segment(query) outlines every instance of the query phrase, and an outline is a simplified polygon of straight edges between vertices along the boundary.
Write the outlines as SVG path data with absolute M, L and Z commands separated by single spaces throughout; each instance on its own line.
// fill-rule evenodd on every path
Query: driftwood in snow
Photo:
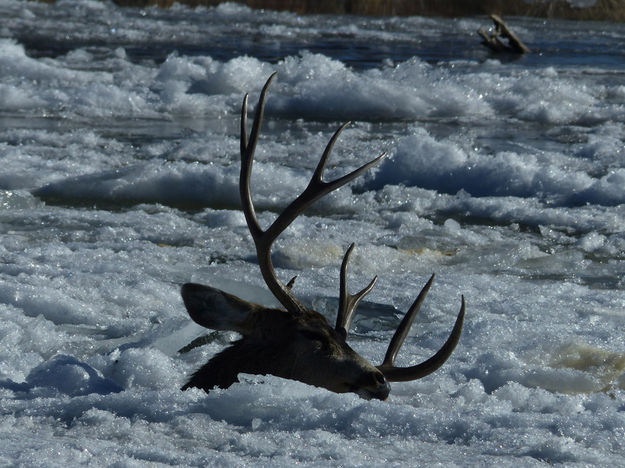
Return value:
M 488 31 L 482 28 L 477 31 L 479 35 L 483 38 L 482 44 L 496 52 L 503 52 L 520 54 L 524 54 L 530 52 L 530 49 L 512 32 L 498 15 L 492 14 L 489 16 L 493 21 L 495 26 L 494 30 L 490 30 Z M 507 43 L 503 42 L 500 38 L 507 39 Z

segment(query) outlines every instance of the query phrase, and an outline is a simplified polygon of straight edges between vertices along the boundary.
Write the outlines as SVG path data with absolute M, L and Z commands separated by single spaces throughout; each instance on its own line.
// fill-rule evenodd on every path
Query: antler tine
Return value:
M 408 311 L 405 315 L 393 336 L 389 344 L 382 366 L 393 366 L 396 357 L 401 347 L 424 300 L 433 282 L 435 275 L 433 274 L 425 285 Z
M 273 73 L 269 78 L 262 89 L 256 111 L 254 122 L 248 142 L 247 131 L 247 94 L 243 101 L 241 113 L 241 153 L 240 194 L 244 212 L 249 229 L 255 244 L 261 273 L 267 285 L 274 295 L 289 312 L 300 313 L 306 309 L 292 293 L 277 277 L 271 259 L 270 249 L 275 240 L 293 221 L 300 214 L 313 203 L 320 198 L 346 184 L 379 162 L 385 155 L 384 153 L 350 173 L 331 182 L 323 182 L 323 171 L 333 147 L 340 134 L 347 124 L 342 125 L 331 138 L 306 189 L 286 207 L 273 223 L 266 230 L 262 230 L 256 216 L 251 195 L 250 184 L 254 153 L 257 143 L 264 112 L 264 108 L 267 90 L 277 73 Z
M 340 288 L 339 307 L 335 329 L 345 340 L 352 321 L 355 310 L 360 302 L 373 288 L 378 278 L 377 274 L 370 283 L 363 289 L 359 292 L 353 295 L 349 294 L 347 287 L 347 267 L 350 255 L 356 244 L 352 243 L 345 253 L 341 267 L 340 280 Z
M 266 98 L 266 94 L 270 85 L 277 74 L 275 71 L 268 79 L 262 89 L 257 107 L 250 137 L 250 141 L 248 144 L 247 123 L 247 111 L 248 93 L 244 97 L 241 112 L 241 125 L 240 140 L 241 166 L 239 190 L 244 212 L 248 226 L 254 240 L 261 235 L 262 231 L 257 220 L 251 196 L 251 176 L 254 154 L 257 144 L 264 113 L 264 107 Z
M 256 215 L 251 194 L 251 177 L 254 155 L 264 114 L 264 108 L 268 89 L 277 74 L 273 73 L 266 82 L 261 91 L 249 140 L 247 132 L 247 109 L 248 95 L 246 94 L 243 100 L 241 112 L 241 133 L 240 138 L 241 150 L 241 165 L 239 189 L 244 213 L 249 230 L 256 247 L 259 265 L 263 279 L 273 294 L 287 310 L 295 313 L 302 312 L 305 308 L 292 293 L 290 287 L 283 284 L 277 277 L 271 260 L 270 251 L 271 246 L 276 236 L 271 236 L 261 228 Z
M 316 201 L 331 192 L 348 183 L 378 163 L 387 154 L 384 153 L 353 171 L 333 181 L 329 182 L 323 181 L 323 171 L 335 142 L 343 130 L 349 123 L 345 123 L 335 133 L 328 143 L 324 152 L 306 189 L 288 206 L 283 211 L 274 222 L 267 230 L 267 234 L 271 232 L 271 236 L 275 238 L 287 228 L 295 218 Z
M 402 320 L 391 340 L 383 362 L 378 368 L 385 376 L 390 381 L 407 381 L 419 379 L 426 376 L 440 368 L 451 355 L 459 341 L 461 334 L 463 325 L 465 310 L 465 300 L 463 295 L 461 298 L 461 307 L 452 331 L 443 346 L 433 356 L 422 363 L 413 366 L 401 368 L 394 365 L 395 359 L 408 333 L 416 315 L 420 308 L 434 279 L 434 274 L 422 289 L 419 295 Z

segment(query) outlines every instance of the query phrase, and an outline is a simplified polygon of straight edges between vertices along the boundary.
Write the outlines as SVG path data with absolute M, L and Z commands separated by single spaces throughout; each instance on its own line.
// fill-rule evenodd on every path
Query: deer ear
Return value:
M 250 333 L 245 325 L 247 317 L 261 306 L 248 302 L 218 289 L 196 283 L 187 283 L 182 286 L 181 293 L 186 308 L 190 316 L 195 322 L 204 327 L 216 330 L 224 330 L 235 331 L 242 334 Z

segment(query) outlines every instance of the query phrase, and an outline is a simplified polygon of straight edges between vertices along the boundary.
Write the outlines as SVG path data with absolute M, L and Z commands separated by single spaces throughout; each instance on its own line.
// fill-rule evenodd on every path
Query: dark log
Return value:
M 495 52 L 499 53 L 504 52 L 509 53 L 522 54 L 529 53 L 530 49 L 513 33 L 499 16 L 495 14 L 491 14 L 490 16 L 494 23 L 495 27 L 494 31 L 487 31 L 481 28 L 477 31 L 483 40 L 482 44 L 486 46 Z M 500 37 L 506 39 L 507 43 L 501 42 Z

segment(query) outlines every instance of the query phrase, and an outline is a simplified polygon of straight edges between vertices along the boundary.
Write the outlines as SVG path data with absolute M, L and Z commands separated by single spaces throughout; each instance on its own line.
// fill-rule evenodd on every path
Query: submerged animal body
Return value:
M 336 323 L 333 328 L 323 315 L 304 306 L 292 292 L 293 279 L 286 286 L 278 279 L 271 260 L 271 247 L 276 238 L 289 226 L 296 217 L 318 199 L 346 184 L 379 162 L 384 154 L 346 175 L 330 182 L 323 181 L 323 172 L 335 142 L 346 125 L 341 126 L 330 140 L 306 189 L 292 201 L 267 229 L 263 230 L 257 220 L 250 190 L 250 180 L 254 154 L 260 132 L 267 91 L 276 74 L 267 80 L 262 90 L 249 140 L 247 129 L 247 94 L 244 99 L 241 114 L 241 171 L 239 188 L 247 224 L 255 244 L 261 273 L 268 287 L 285 309 L 268 308 L 249 302 L 209 286 L 192 283 L 183 284 L 181 292 L 188 313 L 195 322 L 209 329 L 235 331 L 243 337 L 216 355 L 200 368 L 181 389 L 196 387 L 209 391 L 216 387 L 227 388 L 237 381 L 240 373 L 271 375 L 296 380 L 340 393 L 353 392 L 366 399 L 386 399 L 390 391 L 390 382 L 419 379 L 437 370 L 451 355 L 460 338 L 464 318 L 465 302 L 462 296 L 461 308 L 450 336 L 441 348 L 431 358 L 420 364 L 408 367 L 395 367 L 394 360 L 433 281 L 434 275 L 425 285 L 398 327 L 388 347 L 386 355 L 381 365 L 376 366 L 354 351 L 347 343 L 348 330 L 359 302 L 371 291 L 378 277 L 356 294 L 349 294 L 347 287 L 347 267 L 354 243 L 347 249 L 341 266 L 339 304 Z

